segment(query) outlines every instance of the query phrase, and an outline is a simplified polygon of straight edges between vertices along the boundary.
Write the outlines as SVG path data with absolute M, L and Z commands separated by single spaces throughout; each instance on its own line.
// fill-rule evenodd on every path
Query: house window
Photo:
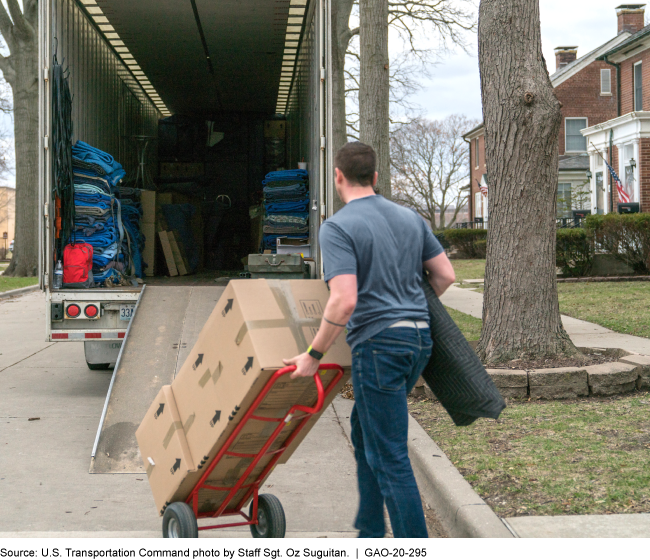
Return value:
M 601 95 L 611 95 L 612 92 L 611 87 L 611 69 L 601 69 Z
M 479 143 L 479 138 L 475 138 L 475 167 L 478 168 L 480 164 Z
M 640 62 L 634 65 L 634 111 L 643 111 L 643 87 L 642 80 L 643 76 L 642 63 Z
M 560 218 L 567 218 L 571 217 L 572 202 L 571 195 L 572 183 L 559 183 L 558 186 L 557 211 L 557 216 Z
M 567 118 L 565 121 L 565 152 L 585 152 L 587 148 L 587 139 L 580 132 L 582 129 L 587 128 L 587 118 Z

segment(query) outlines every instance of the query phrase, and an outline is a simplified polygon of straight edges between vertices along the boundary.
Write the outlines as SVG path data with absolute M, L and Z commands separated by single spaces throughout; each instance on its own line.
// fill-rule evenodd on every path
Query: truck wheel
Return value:
M 108 370 L 113 368 L 110 368 L 110 363 L 92 364 L 87 362 L 87 365 L 90 370 Z
M 286 520 L 283 508 L 278 498 L 273 495 L 267 494 L 263 494 L 258 496 L 258 524 L 250 526 L 251 531 L 253 538 L 284 538 L 286 531 Z M 250 510 L 250 515 L 252 518 L 253 510 L 253 504 L 251 501 Z
M 163 517 L 163 538 L 198 538 L 198 527 L 196 518 L 192 509 L 189 505 L 183 502 L 175 502 L 166 507 Z

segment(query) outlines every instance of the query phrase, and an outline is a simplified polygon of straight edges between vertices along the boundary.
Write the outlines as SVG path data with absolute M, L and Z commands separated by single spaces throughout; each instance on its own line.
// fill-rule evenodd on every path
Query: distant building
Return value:
M 0 187 L 0 258 L 6 258 L 6 251 L 8 252 L 11 241 L 14 239 L 15 231 L 15 189 L 8 187 Z
M 571 217 L 572 210 L 593 209 L 591 192 L 597 183 L 602 192 L 607 188 L 607 174 L 602 172 L 604 165 L 603 159 L 594 159 L 596 153 L 583 133 L 584 129 L 597 129 L 601 124 L 616 118 L 619 113 L 619 76 L 612 59 L 607 58 L 608 53 L 619 52 L 644 30 L 649 30 L 641 39 L 647 39 L 650 34 L 650 27 L 644 28 L 644 4 L 625 4 L 617 8 L 618 35 L 579 59 L 577 46 L 560 46 L 555 49 L 556 69 L 550 78 L 556 94 L 562 105 L 562 124 L 559 141 L 558 217 Z M 470 221 L 480 218 L 488 220 L 489 182 L 485 160 L 485 129 L 483 124 L 463 135 L 470 145 L 471 192 L 470 199 Z M 487 195 L 481 194 L 480 185 L 488 185 Z M 626 78 L 624 73 L 621 81 L 624 92 Z M 644 51 L 650 60 L 650 50 Z M 593 173 L 597 163 L 599 173 Z M 626 93 L 622 93 L 621 98 L 625 99 Z M 634 56 L 642 52 L 636 50 Z

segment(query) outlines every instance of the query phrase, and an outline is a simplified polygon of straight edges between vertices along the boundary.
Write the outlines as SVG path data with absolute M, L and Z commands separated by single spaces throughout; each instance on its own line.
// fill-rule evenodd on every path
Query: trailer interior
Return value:
M 262 184 L 266 174 L 279 169 L 296 169 L 303 162 L 309 171 L 309 229 L 307 234 L 311 256 L 318 260 L 317 231 L 326 206 L 323 138 L 325 134 L 325 1 L 317 0 L 54 0 L 41 3 L 43 21 L 41 53 L 45 61 L 57 60 L 67 70 L 72 99 L 73 137 L 112 155 L 123 166 L 132 185 L 157 193 L 156 221 L 142 230 L 149 245 L 155 239 L 154 257 L 147 263 L 145 283 L 154 283 L 170 275 L 157 232 L 166 227 L 159 223 L 162 204 L 183 208 L 185 222 L 180 234 L 189 274 L 173 278 L 175 283 L 197 284 L 244 271 L 247 254 L 260 252 L 264 210 Z M 55 263 L 51 228 L 44 227 L 44 273 L 51 283 Z M 52 202 L 47 186 L 52 180 L 45 160 L 45 202 Z M 49 109 L 46 86 L 42 90 L 42 107 Z

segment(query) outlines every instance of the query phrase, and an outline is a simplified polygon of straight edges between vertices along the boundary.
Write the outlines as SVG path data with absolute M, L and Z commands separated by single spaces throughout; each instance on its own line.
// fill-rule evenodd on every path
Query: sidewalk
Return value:
M 616 514 L 614 515 L 586 515 L 550 517 L 534 516 L 507 518 L 506 523 L 516 536 L 524 538 L 573 537 L 584 538 L 598 538 L 650 537 L 650 514 Z M 574 343 L 581 347 L 621 348 L 631 352 L 650 355 L 650 339 L 617 333 L 598 325 L 562 315 L 563 324 Z M 481 319 L 482 315 L 483 294 L 453 286 L 441 298 L 442 303 L 446 306 Z
M 45 302 L 41 292 L 0 302 L 0 392 L 3 401 L 0 410 L 0 492 L 4 513 L 0 537 L 161 537 L 161 526 L 146 476 L 134 474 L 88 474 L 90 454 L 111 376 L 110 372 L 90 371 L 86 366 L 82 343 L 45 343 Z M 333 409 L 329 408 L 288 463 L 277 467 L 263 490 L 277 495 L 286 510 L 288 537 L 357 537 L 353 524 L 358 502 L 355 461 L 346 436 Z M 232 530 L 201 532 L 202 537 L 251 537 L 249 529 L 245 527 Z
M 110 371 L 91 371 L 87 368 L 82 343 L 45 343 L 45 303 L 43 294 L 39 292 L 0 302 L 0 392 L 2 399 L 0 410 L 0 493 L 4 510 L 0 539 L 11 537 L 161 537 L 161 521 L 156 510 L 146 476 L 142 474 L 89 474 L 90 455 L 111 376 Z M 357 537 L 353 524 L 358 506 L 356 466 L 350 442 L 344 429 L 350 415 L 340 416 L 332 405 L 324 414 L 286 465 L 278 465 L 261 491 L 274 494 L 281 500 L 287 518 L 287 537 Z M 251 537 L 250 529 L 243 527 L 234 529 L 200 532 L 202 538 Z M 437 536 L 434 522 L 429 518 L 431 536 Z

